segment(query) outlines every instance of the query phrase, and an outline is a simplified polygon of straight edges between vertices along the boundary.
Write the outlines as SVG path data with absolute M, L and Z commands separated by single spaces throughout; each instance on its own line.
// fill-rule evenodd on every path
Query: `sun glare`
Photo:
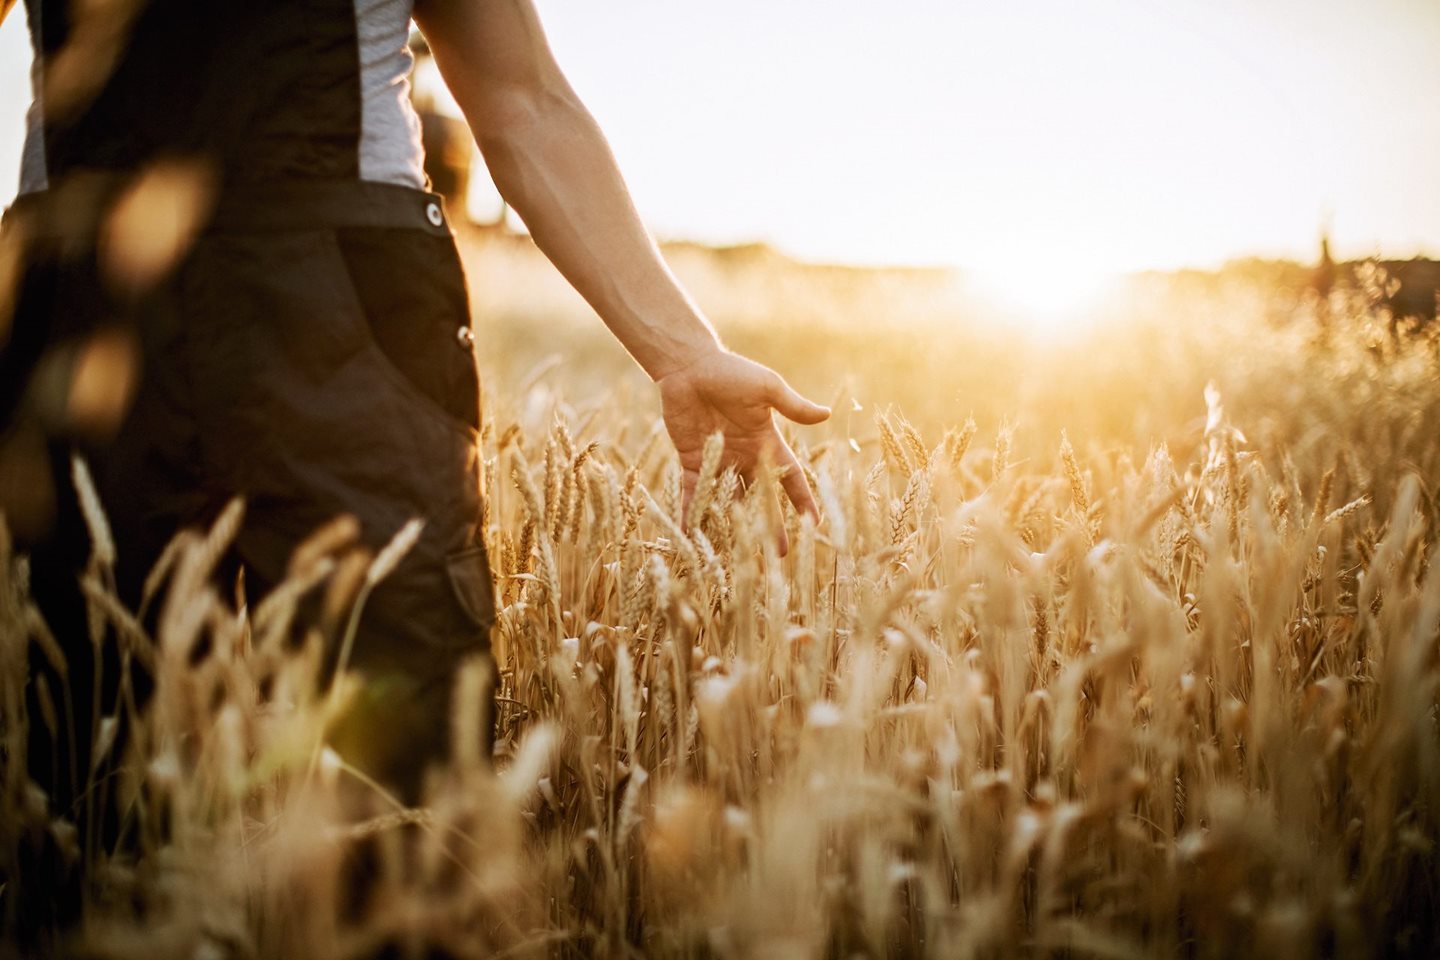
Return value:
M 1017 263 L 988 265 L 967 271 L 972 291 L 977 298 L 999 312 L 1020 331 L 1051 338 L 1078 332 L 1087 327 L 1103 297 L 1113 286 L 1118 277 L 1116 272 L 1073 263 L 1049 262 L 1041 258 Z

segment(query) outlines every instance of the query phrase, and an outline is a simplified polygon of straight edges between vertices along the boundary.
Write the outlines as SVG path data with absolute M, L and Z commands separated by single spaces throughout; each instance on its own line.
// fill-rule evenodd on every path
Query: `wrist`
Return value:
M 659 382 L 667 377 L 699 365 L 728 352 L 712 329 L 702 321 L 702 331 L 697 331 L 696 335 L 682 338 L 669 338 L 662 348 L 656 349 L 653 356 L 641 360 L 641 364 L 654 383 Z

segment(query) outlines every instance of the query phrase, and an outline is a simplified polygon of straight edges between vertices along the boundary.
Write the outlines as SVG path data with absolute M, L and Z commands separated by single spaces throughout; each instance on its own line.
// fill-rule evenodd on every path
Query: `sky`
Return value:
M 1039 258 L 1085 276 L 1151 268 L 1212 265 L 1243 255 L 1313 258 L 1321 225 L 1328 223 L 1339 255 L 1440 253 L 1440 0 L 899 0 L 883 5 L 857 0 L 732 0 L 724 5 L 673 0 L 536 0 L 557 57 L 611 141 L 642 214 L 658 236 L 718 243 L 765 241 L 801 258 L 850 263 L 949 265 L 998 274 Z M 28 50 L 19 11 L 0 28 L 0 184 L 14 183 L 28 92 Z

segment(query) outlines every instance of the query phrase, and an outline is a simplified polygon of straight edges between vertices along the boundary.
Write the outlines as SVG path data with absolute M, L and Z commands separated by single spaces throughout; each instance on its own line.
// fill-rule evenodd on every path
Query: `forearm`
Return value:
M 603 134 L 580 102 L 566 91 L 521 106 L 498 134 L 477 128 L 477 140 L 499 190 L 525 221 L 539 247 L 594 308 L 613 333 L 653 379 L 660 379 L 719 345 L 713 329 L 671 273 L 639 217 Z
M 418 0 L 414 13 L 429 41 L 442 75 L 469 123 L 502 196 L 520 213 L 540 248 L 593 307 L 642 367 L 657 380 L 715 351 L 719 344 L 713 330 L 674 278 L 640 220 L 604 136 L 555 63 L 531 0 Z

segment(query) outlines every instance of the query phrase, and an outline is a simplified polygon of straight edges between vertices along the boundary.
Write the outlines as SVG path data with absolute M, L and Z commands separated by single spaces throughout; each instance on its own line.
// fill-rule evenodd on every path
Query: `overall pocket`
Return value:
M 383 228 L 386 262 L 373 261 L 380 237 L 368 236 L 365 257 L 348 257 L 336 230 L 281 232 L 207 239 L 187 280 L 188 336 L 207 466 L 220 488 L 247 496 L 249 506 L 236 550 L 262 583 L 279 582 L 294 544 L 337 513 L 350 513 L 359 520 L 365 545 L 378 550 L 412 517 L 425 519 L 422 536 L 391 575 L 372 594 L 362 621 L 360 644 L 382 658 L 435 647 L 458 649 L 482 645 L 493 616 L 484 550 L 476 436 L 478 387 L 472 351 L 462 348 L 455 329 L 468 321 L 462 276 L 456 271 L 410 268 L 438 251 L 424 232 Z
M 453 238 L 398 228 L 357 227 L 335 230 L 335 241 L 371 339 L 391 368 L 403 378 L 404 387 L 472 430 L 480 428 L 479 393 L 467 288 Z

